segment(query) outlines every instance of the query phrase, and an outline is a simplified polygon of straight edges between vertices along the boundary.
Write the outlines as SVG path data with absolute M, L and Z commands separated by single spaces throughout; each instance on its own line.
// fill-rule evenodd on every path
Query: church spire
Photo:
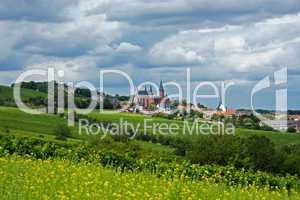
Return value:
M 159 89 L 160 91 L 164 91 L 162 80 L 160 81 L 160 85 Z
M 161 99 L 162 98 L 166 95 L 164 95 L 164 90 L 162 81 L 161 79 L 160 84 L 159 91 Z

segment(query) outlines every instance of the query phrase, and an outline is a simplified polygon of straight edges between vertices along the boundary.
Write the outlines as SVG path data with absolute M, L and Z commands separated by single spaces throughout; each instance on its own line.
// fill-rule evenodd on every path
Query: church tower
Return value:
M 163 85 L 162 80 L 160 81 L 159 94 L 161 98 L 164 98 L 165 96 Z
M 226 112 L 227 110 L 223 103 L 223 101 L 222 97 L 220 97 L 220 101 L 218 106 L 217 109 L 219 111 Z

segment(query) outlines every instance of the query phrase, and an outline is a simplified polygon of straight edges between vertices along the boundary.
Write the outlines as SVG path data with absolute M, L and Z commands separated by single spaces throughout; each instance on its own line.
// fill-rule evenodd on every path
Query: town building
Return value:
M 298 120 L 289 120 L 288 119 L 287 124 L 289 128 L 293 128 L 297 131 L 296 132 L 300 133 L 300 121 Z
M 225 106 L 222 101 L 222 100 L 221 98 L 218 106 L 216 109 L 216 113 L 214 114 L 227 117 L 231 117 L 236 115 L 236 110 L 234 109 L 229 109 L 226 107 Z
M 288 118 L 288 120 L 296 121 L 300 121 L 300 115 L 289 115 Z
M 222 100 L 223 99 L 221 99 L 217 108 L 217 111 L 222 112 L 226 112 L 227 110 L 227 108 L 223 105 Z

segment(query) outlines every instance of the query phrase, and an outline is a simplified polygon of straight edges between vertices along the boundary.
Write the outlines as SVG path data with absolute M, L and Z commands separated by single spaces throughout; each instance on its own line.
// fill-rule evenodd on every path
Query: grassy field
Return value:
M 51 115 L 32 115 L 25 113 L 21 111 L 16 108 L 4 107 L 0 107 L 0 127 L 2 128 L 6 128 L 10 130 L 19 130 L 37 133 L 42 134 L 53 134 L 53 130 L 55 126 L 59 123 L 66 123 L 65 120 L 57 116 Z
M 279 145 L 292 144 L 300 144 L 300 134 L 294 133 L 285 133 L 269 131 L 256 130 L 246 129 L 237 129 L 236 134 L 242 136 L 250 136 L 252 135 L 265 136 L 271 139 L 274 143 Z
M 63 199 L 215 199 L 279 199 L 300 199 L 300 195 L 294 191 L 288 192 L 284 190 L 275 190 L 271 191 L 266 188 L 258 188 L 254 186 L 243 188 L 226 186 L 222 184 L 211 183 L 207 181 L 200 182 L 198 181 L 192 181 L 184 177 L 178 177 L 171 180 L 163 177 L 159 178 L 148 173 L 129 172 L 123 173 L 108 168 L 104 168 L 96 164 L 75 164 L 69 161 L 51 160 L 33 160 L 21 158 L 11 157 L 9 158 L 0 158 L 0 193 L 1 199 Z

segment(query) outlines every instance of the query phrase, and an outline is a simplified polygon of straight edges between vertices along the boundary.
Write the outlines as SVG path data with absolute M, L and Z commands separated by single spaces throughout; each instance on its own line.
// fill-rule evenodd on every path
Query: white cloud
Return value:
M 229 37 L 224 37 L 216 38 L 215 42 L 215 46 L 214 47 L 216 52 L 218 52 L 218 54 L 224 52 L 224 53 L 231 52 L 235 52 L 242 51 L 246 46 L 246 44 L 245 39 L 240 36 L 227 36 Z
M 237 26 L 226 26 L 214 29 L 205 29 L 182 31 L 163 40 L 155 44 L 150 51 L 150 55 L 154 58 L 156 64 L 160 63 L 161 66 L 168 64 L 176 65 L 181 59 L 181 65 L 199 64 L 191 67 L 201 67 L 202 70 L 207 70 L 213 68 L 217 71 L 226 73 L 224 75 L 235 72 L 237 73 L 244 72 L 254 73 L 258 70 L 263 70 L 267 68 L 277 68 L 282 65 L 293 67 L 296 63 L 300 64 L 300 56 L 291 58 L 291 53 L 299 51 L 300 42 L 299 38 L 300 32 L 300 14 L 295 15 L 290 15 L 275 19 L 271 19 L 256 23 Z M 190 52 L 194 52 L 189 56 L 184 56 Z
M 191 35 L 187 32 L 180 33 L 172 36 L 162 41 L 155 44 L 150 50 L 149 55 L 151 62 L 157 65 L 171 65 L 194 64 L 199 64 L 211 57 L 211 50 L 214 46 L 213 39 L 207 36 L 207 35 L 196 32 L 191 31 Z
M 178 46 L 179 47 L 173 48 L 175 49 L 170 49 L 166 52 L 162 53 L 161 49 L 156 49 L 160 47 L 157 47 L 151 50 L 150 54 L 151 60 L 152 58 L 151 62 L 155 64 L 166 65 L 170 64 L 173 65 L 178 65 L 182 64 L 187 63 L 187 64 L 200 63 L 204 61 L 204 57 L 199 53 L 190 49 Z M 163 56 L 163 57 L 160 56 L 164 55 Z
M 120 53 L 131 53 L 140 51 L 143 49 L 140 46 L 136 45 L 126 42 L 122 42 L 117 48 L 116 51 Z

